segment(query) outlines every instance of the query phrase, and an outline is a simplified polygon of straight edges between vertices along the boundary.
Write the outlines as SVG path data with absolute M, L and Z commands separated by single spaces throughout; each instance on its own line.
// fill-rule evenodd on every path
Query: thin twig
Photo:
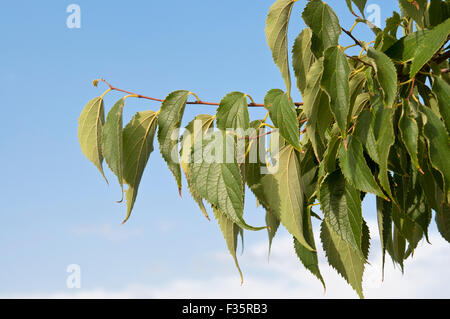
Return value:
M 354 37 L 352 33 L 349 31 L 343 28 L 341 28 L 343 32 L 347 34 L 355 43 L 356 44 L 362 48 L 364 48 L 364 47 L 360 41 Z
M 140 94 L 135 93 L 115 87 L 105 80 L 104 79 L 100 79 L 97 81 L 100 81 L 106 84 L 112 91 L 116 91 L 128 94 L 133 95 L 137 98 L 146 99 L 159 102 L 165 102 L 163 101 L 165 100 L 156 98 L 150 97 Z M 221 103 L 213 102 L 209 102 L 198 100 L 194 101 L 189 101 L 185 104 L 198 105 L 206 105 L 219 106 L 220 104 Z M 265 107 L 265 105 L 263 104 L 253 103 L 249 103 L 248 106 L 251 107 Z M 296 102 L 294 103 L 297 107 L 303 105 L 303 102 Z
M 346 55 L 346 57 L 352 59 L 361 63 L 365 65 L 373 68 L 373 65 L 364 61 L 359 58 L 355 56 L 352 56 Z

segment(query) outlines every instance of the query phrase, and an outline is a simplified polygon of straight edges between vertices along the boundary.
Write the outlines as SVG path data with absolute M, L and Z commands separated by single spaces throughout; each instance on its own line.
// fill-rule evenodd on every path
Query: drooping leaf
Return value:
M 320 0 L 314 0 L 308 2 L 302 14 L 303 19 L 308 27 L 313 31 L 312 40 L 312 44 L 311 48 L 316 57 L 319 58 L 323 56 L 325 50 L 330 47 L 337 45 L 341 32 L 341 28 L 339 22 L 339 20 L 334 12 L 329 5 Z
M 376 146 L 378 151 L 379 163 L 379 173 L 378 178 L 381 185 L 386 192 L 391 196 L 391 192 L 389 180 L 388 165 L 389 154 L 392 146 L 395 142 L 393 126 L 393 110 L 390 108 L 384 107 L 380 92 L 379 91 L 373 96 L 371 96 L 371 101 L 374 112 L 374 134 L 376 141 Z
M 268 227 L 269 248 L 269 252 L 268 253 L 269 257 L 270 257 L 271 249 L 273 240 L 279 227 L 280 223 L 279 219 L 277 218 L 275 214 L 270 212 L 271 211 L 266 211 L 266 215 L 265 218 L 266 224 Z
M 324 220 L 321 225 L 321 234 L 320 234 L 323 246 L 329 263 L 353 288 L 356 291 L 360 298 L 363 298 L 362 280 L 364 271 L 365 260 L 361 253 L 355 250 L 345 241 L 342 238 L 339 234 L 335 232 L 334 227 L 331 226 L 327 220 Z
M 249 118 L 247 96 L 243 93 L 237 92 L 233 92 L 226 95 L 221 101 L 216 114 L 216 119 L 217 127 L 222 130 L 240 128 L 244 130 L 248 129 L 249 125 Z
M 150 155 L 154 149 L 153 145 L 155 132 L 157 125 L 157 113 L 151 111 L 137 112 L 130 122 L 126 126 L 123 131 L 123 143 L 124 161 L 123 178 L 128 187 L 125 193 L 126 194 L 127 208 L 127 215 L 123 223 L 127 221 L 131 214 L 137 195 L 139 185 Z
M 394 223 L 393 239 L 392 248 L 392 252 L 391 256 L 394 262 L 395 262 L 400 265 L 402 272 L 404 271 L 404 260 L 406 256 L 406 239 L 401 233 L 397 226 Z
M 236 254 L 238 243 L 238 236 L 241 230 L 241 228 L 231 221 L 226 214 L 222 212 L 218 209 L 213 207 L 213 211 L 223 235 L 229 252 L 233 258 L 241 279 L 241 285 L 243 282 L 243 275 L 239 265 L 238 260 Z
M 293 5 L 297 0 L 278 0 L 270 7 L 266 23 L 265 33 L 268 45 L 271 49 L 273 58 L 275 63 L 279 68 L 286 85 L 287 93 L 290 96 L 291 86 L 291 81 L 289 67 L 287 40 L 287 36 L 288 26 Z
M 365 104 L 363 100 L 357 100 L 360 99 L 362 94 L 367 93 L 363 91 L 367 82 L 365 74 L 362 72 L 350 75 L 349 83 L 350 103 L 350 111 L 348 115 L 348 120 L 351 121 L 355 117 L 361 112 L 364 105 Z M 367 102 L 367 97 L 366 100 Z
M 181 139 L 181 147 L 180 152 L 181 166 L 185 174 L 188 185 L 189 190 L 193 198 L 199 206 L 201 211 L 208 220 L 209 217 L 201 197 L 197 194 L 195 190 L 192 186 L 191 177 L 191 173 L 190 169 L 189 164 L 191 157 L 191 150 L 195 143 L 202 143 L 201 139 L 213 126 L 214 118 L 212 115 L 204 114 L 200 114 L 195 117 L 186 127 L 185 133 Z
M 408 100 L 404 100 L 403 105 L 402 114 L 399 123 L 399 128 L 402 140 L 411 158 L 412 163 L 414 164 L 416 168 L 420 168 L 418 157 L 418 147 L 419 129 L 417 123 L 415 119 L 411 114 L 411 112 Z
M 355 188 L 364 192 L 371 193 L 383 198 L 387 198 L 386 197 L 376 182 L 370 169 L 367 164 L 363 154 L 363 148 L 361 142 L 356 138 L 352 136 L 348 136 L 347 141 L 347 150 L 342 142 L 339 149 L 339 155 L 340 165 L 342 172 L 345 177 Z
M 425 34 L 423 41 L 419 43 L 414 56 L 411 67 L 410 72 L 410 77 L 413 78 L 444 44 L 447 39 L 450 32 L 450 18 L 445 21 L 430 31 L 429 33 Z
M 349 81 L 350 68 L 346 57 L 342 50 L 337 47 L 329 47 L 324 54 L 324 69 L 320 85 L 328 95 L 330 100 L 330 107 L 333 114 L 344 138 L 347 136 L 348 115 L 350 110 L 350 104 Z
M 178 146 L 179 130 L 184 112 L 187 100 L 191 92 L 182 90 L 181 90 L 170 93 L 162 104 L 158 120 L 159 127 L 157 136 L 161 154 L 175 178 L 178 186 L 179 192 L 181 192 L 182 183 L 181 178 L 181 172 L 179 160 Z
M 265 227 L 253 227 L 247 224 L 243 218 L 243 203 L 244 199 L 243 182 L 240 169 L 235 156 L 234 137 L 222 131 L 218 131 L 209 133 L 205 135 L 201 144 L 195 144 L 192 152 L 190 164 L 192 186 L 197 194 L 206 200 L 212 205 L 227 215 L 230 220 L 237 224 L 240 228 L 251 230 L 259 230 Z
M 382 268 L 383 280 L 384 278 L 384 272 L 386 251 L 392 251 L 392 222 L 391 213 L 392 203 L 385 200 L 382 198 L 378 197 L 376 198 L 377 210 L 377 217 L 380 240 L 382 252 Z
M 438 183 L 435 178 L 433 172 L 433 168 L 428 155 L 428 150 L 427 143 L 424 137 L 419 137 L 419 143 L 418 145 L 419 149 L 418 153 L 419 159 L 419 163 L 424 173 L 419 175 L 419 179 L 423 189 L 427 203 L 434 211 L 440 210 L 442 198 L 439 197 L 440 193 Z
M 404 209 L 406 218 L 412 221 L 413 227 L 412 236 L 407 237 L 410 244 L 409 250 L 413 251 L 417 246 L 417 245 L 424 235 L 428 241 L 428 229 L 432 216 L 431 208 L 427 203 L 426 197 L 419 179 L 417 171 L 413 171 L 411 175 L 411 179 L 408 186 L 409 188 L 406 195 L 406 204 Z
M 270 117 L 275 126 L 279 129 L 281 136 L 290 144 L 298 150 L 301 148 L 299 138 L 299 125 L 295 109 L 295 105 L 290 97 L 282 91 L 278 89 L 273 89 L 268 92 L 264 100 L 264 104 L 269 109 Z
M 316 191 L 317 187 L 318 169 L 318 163 L 312 151 L 312 147 L 309 143 L 305 145 L 304 150 L 300 155 L 300 166 L 301 174 L 300 178 L 301 186 L 303 192 L 308 202 L 314 199 L 314 195 Z
M 450 191 L 449 193 L 450 185 L 450 151 L 449 136 L 443 123 L 433 111 L 427 107 L 421 105 L 421 110 L 426 117 L 424 128 L 424 134 L 428 141 L 429 157 L 433 165 L 442 175 L 444 182 L 444 198 L 450 198 Z
M 370 230 L 368 226 L 366 221 L 363 218 L 362 231 L 362 236 L 361 243 L 363 255 L 366 261 L 368 260 L 370 247 L 370 239 L 371 241 L 370 234 Z
M 444 80 L 438 77 L 434 77 L 433 92 L 436 96 L 438 101 L 439 109 L 441 115 L 443 119 L 447 129 L 448 134 L 450 135 L 450 85 Z
M 325 132 L 332 120 L 333 115 L 331 114 L 328 96 L 320 87 L 320 83 L 323 71 L 323 59 L 319 59 L 312 65 L 306 78 L 306 87 L 304 91 L 303 98 L 304 103 L 303 110 L 308 120 L 306 123 L 306 132 L 312 144 L 315 154 L 318 159 L 321 159 L 325 150 Z
M 440 210 L 436 211 L 436 216 L 435 218 L 438 229 L 440 233 L 446 241 L 450 242 L 450 205 L 448 204 L 443 204 Z
M 105 120 L 104 111 L 104 103 L 102 97 L 96 97 L 87 103 L 79 118 L 78 137 L 81 149 L 83 153 L 98 169 L 106 181 L 102 164 L 103 160 L 102 145 L 102 131 Z
M 368 51 L 368 56 L 373 59 L 376 69 L 376 75 L 379 83 L 384 93 L 384 102 L 387 107 L 392 107 L 395 101 L 397 93 L 397 72 L 393 63 L 388 56 L 384 54 L 384 53 L 370 47 Z
M 334 134 L 329 140 L 327 149 L 324 154 L 323 159 L 319 167 L 319 178 L 318 183 L 320 184 L 327 174 L 334 172 L 337 168 L 337 162 L 336 164 L 337 154 L 340 144 L 340 140 L 337 134 Z
M 248 137 L 252 138 L 247 147 L 248 151 L 246 155 L 245 164 L 245 181 L 249 188 L 253 193 L 258 201 L 268 212 L 272 211 L 264 191 L 263 179 L 264 175 L 264 170 L 267 170 L 267 166 L 264 160 L 266 155 L 265 146 L 266 145 L 265 141 L 266 135 L 262 136 L 265 132 L 265 128 L 261 128 L 262 120 L 258 120 L 250 122 L 250 127 L 256 130 Z
M 342 240 L 357 253 L 362 254 L 361 242 L 362 234 L 362 218 L 360 192 L 347 182 L 340 171 L 335 171 L 326 178 L 321 185 L 320 189 L 319 198 L 321 208 L 324 213 L 326 222 Z
M 312 65 L 314 61 L 314 56 L 311 50 L 311 42 L 312 32 L 310 28 L 305 28 L 299 35 L 296 39 L 293 47 L 292 54 L 293 66 L 296 78 L 297 78 L 297 86 L 303 96 L 303 94 L 307 85 L 307 76 Z
M 125 103 L 124 97 L 122 98 L 112 107 L 107 116 L 106 121 L 103 127 L 102 146 L 103 154 L 106 162 L 111 170 L 117 177 L 123 194 L 123 110 Z
M 273 174 L 278 183 L 278 191 L 280 202 L 279 211 L 275 211 L 279 220 L 296 239 L 309 250 L 314 250 L 310 243 L 307 242 L 304 232 L 304 214 L 306 213 L 304 209 L 304 193 L 302 189 L 300 176 L 302 177 L 300 165 L 301 161 L 299 152 L 290 146 L 286 146 L 280 151 L 279 158 L 279 166 L 278 171 Z
M 353 135 L 357 137 L 362 143 L 367 152 L 374 162 L 378 163 L 380 162 L 378 154 L 374 132 L 374 119 L 373 115 L 371 111 L 365 108 L 359 115 L 356 121 L 355 131 Z

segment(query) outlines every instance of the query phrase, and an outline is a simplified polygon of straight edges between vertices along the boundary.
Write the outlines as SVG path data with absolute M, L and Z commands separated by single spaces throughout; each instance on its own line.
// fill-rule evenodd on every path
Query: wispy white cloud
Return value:
M 356 294 L 340 276 L 328 264 L 323 252 L 319 249 L 319 263 L 327 285 L 326 293 L 318 280 L 306 271 L 294 255 L 291 237 L 281 236 L 274 241 L 270 263 L 267 262 L 267 242 L 262 242 L 248 246 L 240 261 L 246 275 L 244 285 L 240 287 L 238 275 L 234 271 L 231 258 L 224 253 L 212 253 L 215 262 L 220 265 L 225 264 L 230 269 L 207 278 L 196 278 L 175 279 L 156 285 L 131 284 L 120 290 L 94 289 L 90 290 L 85 289 L 45 294 L 3 296 L 9 298 L 23 297 L 28 298 L 293 298 L 297 299 L 310 298 L 357 298 Z M 434 232 L 429 235 L 432 245 L 422 242 L 416 251 L 413 259 L 408 259 L 405 263 L 406 271 L 404 275 L 387 259 L 385 281 L 381 281 L 381 255 L 378 234 L 375 221 L 368 224 L 372 234 L 372 249 L 364 279 L 365 297 L 371 298 L 450 298 L 450 274 L 448 270 L 450 263 L 450 245 Z

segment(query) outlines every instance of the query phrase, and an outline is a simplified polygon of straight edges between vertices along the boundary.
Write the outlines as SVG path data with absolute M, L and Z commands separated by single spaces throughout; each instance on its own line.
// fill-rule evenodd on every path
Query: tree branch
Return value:
M 364 47 L 360 41 L 353 36 L 351 32 L 341 27 L 342 31 L 348 35 L 355 43 L 356 44 L 362 48 L 364 48 Z
M 100 79 L 95 81 L 100 81 L 106 84 L 112 91 L 116 91 L 132 95 L 134 95 L 138 98 L 145 99 L 153 101 L 162 102 L 165 100 L 156 98 L 150 97 L 140 94 L 135 93 L 115 87 L 105 80 L 104 79 Z M 196 100 L 198 101 L 189 101 L 185 104 L 198 105 L 207 105 L 218 106 L 221 104 L 216 102 L 210 102 L 202 101 Z M 249 103 L 248 106 L 251 107 L 265 107 L 264 104 L 253 103 Z M 305 103 L 301 102 L 297 102 L 293 103 L 297 106 L 301 106 Z M 96 87 L 96 83 L 94 80 L 94 84 Z

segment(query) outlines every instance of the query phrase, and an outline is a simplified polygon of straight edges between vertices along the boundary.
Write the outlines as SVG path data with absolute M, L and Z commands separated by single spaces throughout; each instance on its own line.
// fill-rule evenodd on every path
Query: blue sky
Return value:
M 215 221 L 207 222 L 184 189 L 183 200 L 179 198 L 176 185 L 158 152 L 153 152 L 143 178 L 132 217 L 125 226 L 119 226 L 125 215 L 125 206 L 114 203 L 120 198 L 120 190 L 109 173 L 110 187 L 106 185 L 94 167 L 81 153 L 77 138 L 78 117 L 87 101 L 103 92 L 107 87 L 92 88 L 91 81 L 102 76 L 116 86 L 162 99 L 171 91 L 182 89 L 193 91 L 203 100 L 219 101 L 226 93 L 237 90 L 250 94 L 256 101 L 262 101 L 267 90 L 285 86 L 266 44 L 264 32 L 265 18 L 272 0 L 188 1 L 24 1 L 18 0 L 4 3 L 0 12 L 1 47 L 0 72 L 0 91 L 3 119 L 0 129 L 1 165 L 3 176 L 0 234 L 0 296 L 125 297 L 208 297 L 221 292 L 221 296 L 273 297 L 277 281 L 286 297 L 304 296 L 305 290 L 312 291 L 310 296 L 323 296 L 320 284 L 298 265 L 293 263 L 295 288 L 290 275 L 278 270 L 276 258 L 292 258 L 291 242 L 282 230 L 271 263 L 267 265 L 265 256 L 266 232 L 246 233 L 247 251 L 242 258 L 241 265 L 248 280 L 242 288 Z M 392 276 L 403 288 L 378 288 L 394 297 L 409 296 L 414 283 L 395 270 Z M 125 122 L 137 111 L 149 109 L 158 110 L 159 104 L 150 101 L 127 99 Z M 66 288 L 66 267 L 71 264 L 81 265 L 82 289 Z M 328 296 L 355 296 L 338 276 L 331 272 Z M 68 29 L 66 7 L 74 2 L 81 7 L 81 29 Z M 300 17 L 305 1 L 299 1 L 294 8 L 289 33 L 291 42 L 304 26 Z M 264 214 L 250 197 L 246 202 L 246 217 L 251 224 L 263 224 Z M 328 1 L 342 19 L 342 25 L 348 28 L 354 23 L 342 0 Z M 395 1 L 369 1 L 368 4 L 381 4 L 382 22 L 395 10 Z M 197 113 L 214 113 L 215 108 L 206 106 L 190 106 L 184 115 L 188 121 Z M 375 207 L 372 198 L 364 203 L 367 220 L 373 220 Z M 357 26 L 356 34 L 365 39 L 373 35 L 363 26 Z M 109 108 L 122 95 L 110 92 L 105 100 Z M 251 110 L 252 119 L 263 118 L 263 110 Z M 438 250 L 448 254 L 449 249 L 437 238 Z M 426 295 L 427 290 L 420 286 L 415 291 Z M 352 44 L 343 34 L 342 45 Z M 258 266 L 253 262 L 259 258 L 264 261 Z M 295 100 L 301 100 L 300 94 L 294 93 Z

